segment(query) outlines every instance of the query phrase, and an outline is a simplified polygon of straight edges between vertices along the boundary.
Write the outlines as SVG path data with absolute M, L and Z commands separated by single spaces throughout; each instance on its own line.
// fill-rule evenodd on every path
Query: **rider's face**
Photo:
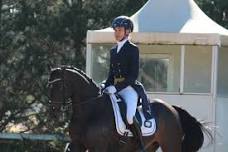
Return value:
M 114 29 L 115 33 L 114 31 L 115 38 L 117 41 L 121 41 L 125 36 L 126 38 L 127 33 L 125 32 L 125 28 L 123 27 L 117 27 Z

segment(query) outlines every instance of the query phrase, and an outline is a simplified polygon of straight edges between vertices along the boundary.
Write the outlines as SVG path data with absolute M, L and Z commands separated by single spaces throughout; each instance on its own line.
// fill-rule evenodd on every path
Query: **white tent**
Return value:
M 219 25 L 209 18 L 196 4 L 193 0 L 149 0 L 140 10 L 133 15 L 131 17 L 135 25 L 134 32 L 132 35 L 132 40 L 137 43 L 156 44 L 188 44 L 211 45 L 228 45 L 228 30 Z M 114 42 L 112 30 L 110 27 L 105 29 L 92 31 L 87 31 L 87 43 L 110 43 Z

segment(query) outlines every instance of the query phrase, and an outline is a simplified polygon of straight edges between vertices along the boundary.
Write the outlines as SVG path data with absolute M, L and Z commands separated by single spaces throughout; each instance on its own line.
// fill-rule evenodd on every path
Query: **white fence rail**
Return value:
M 0 133 L 0 140 L 26 140 L 43 141 L 54 141 L 56 140 L 63 141 L 67 142 L 71 140 L 70 139 L 69 137 L 62 134 L 38 134 L 22 133 Z

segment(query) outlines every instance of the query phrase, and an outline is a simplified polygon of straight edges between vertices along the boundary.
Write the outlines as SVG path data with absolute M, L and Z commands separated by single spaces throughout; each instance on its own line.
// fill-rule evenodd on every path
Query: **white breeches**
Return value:
M 138 96 L 136 91 L 130 86 L 127 87 L 123 89 L 119 92 L 118 93 L 125 101 L 126 102 L 127 112 L 126 117 L 127 115 L 127 120 L 129 124 L 133 124 L 133 118 L 135 115 L 137 106 Z

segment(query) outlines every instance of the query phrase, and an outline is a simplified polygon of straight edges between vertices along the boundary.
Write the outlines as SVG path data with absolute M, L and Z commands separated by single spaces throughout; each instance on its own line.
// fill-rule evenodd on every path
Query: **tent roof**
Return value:
M 210 19 L 196 4 L 193 0 L 149 0 L 140 10 L 131 17 L 134 22 L 136 26 L 136 32 L 163 32 L 184 33 L 218 33 L 228 35 L 228 31 Z
M 178 34 L 178 35 L 194 37 L 194 35 L 197 35 L 197 39 L 202 36 L 206 35 L 215 39 L 216 43 L 223 43 L 218 40 L 221 34 L 224 37 L 228 36 L 228 30 L 219 25 L 209 18 L 197 5 L 193 0 L 148 0 L 148 2 L 138 11 L 133 15 L 131 17 L 135 25 L 134 29 L 133 38 L 135 37 L 137 40 L 137 33 L 144 33 L 144 35 L 150 35 L 154 33 L 161 33 L 162 35 L 167 34 L 172 36 Z M 105 29 L 92 31 L 88 31 L 87 39 L 90 43 L 90 40 L 96 40 L 96 38 L 93 38 L 93 35 L 99 38 L 99 35 L 103 33 L 107 36 L 106 41 L 109 39 L 113 42 L 113 38 L 109 38 L 108 33 L 112 33 L 113 31 L 110 27 Z M 194 43 L 192 42 L 183 42 L 186 43 Z M 155 41 L 159 41 L 159 37 L 158 39 Z M 153 39 L 149 40 L 153 42 Z M 209 43 L 205 41 L 204 43 Z M 173 39 L 170 41 L 174 41 Z

